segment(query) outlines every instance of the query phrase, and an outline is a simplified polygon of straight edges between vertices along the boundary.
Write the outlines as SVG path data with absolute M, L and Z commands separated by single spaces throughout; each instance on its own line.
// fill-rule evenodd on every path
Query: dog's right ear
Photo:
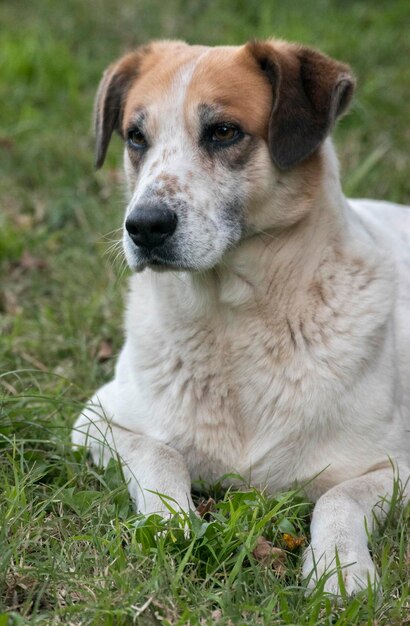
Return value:
M 269 41 L 253 41 L 247 44 L 246 48 L 254 57 L 272 86 L 273 96 L 273 106 L 270 117 L 268 143 L 272 160 L 279 169 L 285 170 L 301 162 L 318 149 L 332 129 L 338 117 L 347 110 L 354 91 L 355 83 L 350 67 L 306 46 L 267 40 Z
M 149 46 L 143 46 L 126 55 L 108 67 L 104 73 L 98 89 L 95 102 L 94 119 L 96 143 L 95 165 L 97 169 L 103 165 L 113 130 L 121 133 L 121 126 L 126 96 L 131 86 L 138 74 L 142 59 L 149 50 Z

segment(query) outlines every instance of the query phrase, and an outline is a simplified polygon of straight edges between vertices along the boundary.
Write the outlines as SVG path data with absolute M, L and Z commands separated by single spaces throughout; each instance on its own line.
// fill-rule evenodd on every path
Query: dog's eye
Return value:
M 147 141 L 144 135 L 140 129 L 136 128 L 129 131 L 127 136 L 128 144 L 133 148 L 139 149 L 147 147 Z
M 211 130 L 211 141 L 215 143 L 229 143 L 233 141 L 238 138 L 241 134 L 240 130 L 236 125 L 226 123 L 222 123 L 214 126 Z

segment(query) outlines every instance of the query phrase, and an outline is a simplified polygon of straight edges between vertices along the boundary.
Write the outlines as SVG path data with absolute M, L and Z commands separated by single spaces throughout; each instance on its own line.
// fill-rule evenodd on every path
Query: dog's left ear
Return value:
M 347 110 L 354 91 L 355 80 L 349 67 L 311 48 L 283 42 L 268 41 L 264 42 L 254 41 L 248 43 L 246 47 L 254 57 L 272 85 L 273 93 L 273 105 L 269 122 L 268 140 L 270 152 L 273 162 L 281 169 L 285 170 L 304 160 L 318 148 L 332 129 L 337 118 Z
M 120 132 L 125 101 L 129 89 L 138 75 L 141 62 L 150 46 L 142 46 L 134 51 L 124 56 L 107 68 L 104 73 L 99 86 L 95 100 L 94 117 L 96 144 L 95 165 L 97 169 L 103 165 L 111 136 L 114 131 Z

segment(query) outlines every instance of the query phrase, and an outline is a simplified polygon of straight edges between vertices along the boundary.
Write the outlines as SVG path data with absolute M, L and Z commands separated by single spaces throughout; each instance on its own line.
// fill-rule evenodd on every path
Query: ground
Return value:
M 111 375 L 122 340 L 122 302 L 128 273 L 111 244 L 118 239 L 123 207 L 120 141 L 115 138 L 104 171 L 94 173 L 91 113 L 94 94 L 103 68 L 128 48 L 153 38 L 184 38 L 191 42 L 236 44 L 253 37 L 276 36 L 311 44 L 352 65 L 358 77 L 358 89 L 351 114 L 340 123 L 336 135 L 346 193 L 410 203 L 408 144 L 410 137 L 410 8 L 407 0 L 287 0 L 122 0 L 65 0 L 18 0 L 0 5 L 0 195 L 0 626 L 26 624 L 118 625 L 183 624 L 410 625 L 410 588 L 409 511 L 397 504 L 385 524 L 370 538 L 373 554 L 380 571 L 383 590 L 334 601 L 319 588 L 308 598 L 300 580 L 302 544 L 307 541 L 311 506 L 295 491 L 268 498 L 256 491 L 222 493 L 218 486 L 201 486 L 216 502 L 202 519 L 187 520 L 192 535 L 185 537 L 175 518 L 165 526 L 157 517 L 145 519 L 132 512 L 120 470 L 114 462 L 103 472 L 90 465 L 85 453 L 71 451 L 68 430 L 85 399 Z

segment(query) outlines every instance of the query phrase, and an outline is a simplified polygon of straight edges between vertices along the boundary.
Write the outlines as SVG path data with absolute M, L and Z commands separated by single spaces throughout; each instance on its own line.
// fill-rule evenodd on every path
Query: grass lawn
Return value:
M 298 492 L 288 492 L 271 499 L 255 491 L 222 493 L 217 485 L 207 490 L 217 503 L 202 519 L 191 520 L 191 537 L 186 539 L 175 519 L 165 524 L 155 516 L 147 519 L 133 513 L 119 467 L 113 462 L 104 472 L 92 466 L 84 452 L 70 450 L 69 427 L 89 395 L 111 376 L 122 338 L 122 301 L 127 281 L 122 262 L 112 258 L 110 245 L 122 220 L 121 145 L 115 138 L 104 171 L 93 172 L 93 143 L 90 126 L 93 97 L 103 68 L 124 51 L 151 38 L 185 37 L 190 42 L 234 44 L 252 37 L 276 36 L 308 43 L 352 64 L 358 77 L 358 91 L 351 113 L 336 131 L 346 193 L 410 203 L 408 148 L 410 137 L 410 6 L 407 0 L 127 0 L 16 0 L 0 3 L 0 616 L 0 626 L 27 624 L 109 625 L 259 624 L 396 626 L 410 624 L 410 586 L 409 511 L 397 505 L 370 542 L 381 576 L 383 591 L 378 596 L 369 591 L 336 603 L 319 588 L 308 598 L 301 583 L 301 543 L 308 541 L 310 506 Z M 280 549 L 278 560 L 266 566 L 253 552 L 261 535 Z

